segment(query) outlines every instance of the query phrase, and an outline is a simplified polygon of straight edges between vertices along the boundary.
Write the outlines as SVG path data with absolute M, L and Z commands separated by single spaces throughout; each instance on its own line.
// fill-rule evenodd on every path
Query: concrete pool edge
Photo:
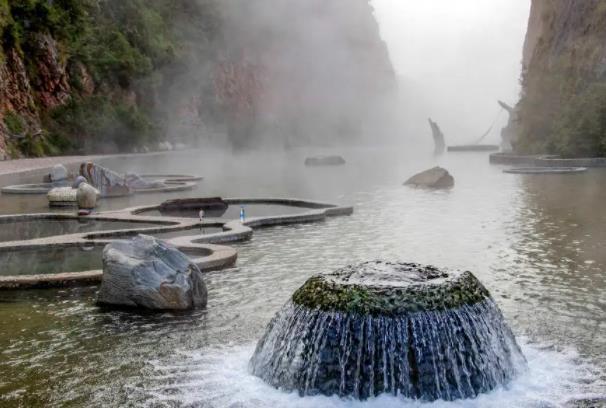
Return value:
M 601 157 L 579 158 L 564 158 L 554 155 L 519 155 L 507 153 L 494 153 L 489 155 L 489 164 L 506 165 L 534 166 L 537 167 L 575 167 L 598 168 L 606 167 L 606 158 Z
M 128 237 L 138 234 L 184 231 L 196 228 L 219 226 L 225 231 L 217 233 L 182 236 L 164 240 L 185 253 L 205 272 L 232 267 L 237 261 L 237 251 L 231 247 L 215 244 L 241 241 L 250 239 L 253 234 L 253 228 L 301 223 L 322 221 L 329 217 L 353 214 L 353 207 L 289 198 L 233 198 L 224 200 L 231 204 L 276 204 L 307 208 L 311 210 L 300 214 L 271 216 L 250 218 L 243 223 L 238 220 L 226 220 L 216 219 L 200 220 L 193 218 L 154 216 L 147 216 L 141 214 L 158 209 L 160 205 L 128 208 L 122 210 L 105 212 L 83 217 L 74 215 L 49 213 L 8 215 L 0 216 L 0 221 L 18 221 L 42 219 L 63 220 L 95 220 L 111 222 L 127 222 L 147 224 L 158 224 L 158 228 L 152 227 L 57 235 L 27 240 L 0 242 L 0 253 L 34 250 L 57 249 L 78 247 L 82 248 L 104 246 L 114 240 Z M 22 275 L 0 276 L 0 290 L 13 289 L 26 289 L 92 285 L 101 282 L 102 270 L 89 270 L 76 272 L 63 272 L 45 275 Z
M 0 290 L 13 290 L 34 289 L 57 288 L 79 286 L 95 285 L 101 283 L 103 272 L 104 271 L 98 269 L 93 270 L 74 272 L 64 272 L 53 274 L 19 275 L 7 276 L 0 276 Z M 208 272 L 231 267 L 236 263 L 237 257 L 237 253 L 232 247 L 213 245 L 197 245 L 184 248 L 176 246 L 177 248 L 186 252 L 190 257 L 192 262 L 199 267 L 201 272 Z M 197 257 L 193 256 L 197 251 L 201 257 Z M 54 248 L 62 248 L 60 245 Z

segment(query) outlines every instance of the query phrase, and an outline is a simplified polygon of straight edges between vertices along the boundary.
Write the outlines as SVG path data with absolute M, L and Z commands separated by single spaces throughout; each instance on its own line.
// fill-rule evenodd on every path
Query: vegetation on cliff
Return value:
M 192 144 L 206 128 L 225 136 L 225 142 L 235 148 L 259 146 L 264 143 L 283 146 L 349 140 L 371 129 L 374 138 L 378 128 L 385 129 L 386 115 L 377 112 L 386 110 L 395 87 L 395 75 L 368 0 L 346 2 L 313 0 L 278 3 L 274 1 L 166 0 L 0 0 L 0 154 L 35 156 L 69 152 L 113 152 L 152 148 L 165 139 Z
M 5 150 L 12 154 L 43 155 L 73 150 L 100 151 L 120 150 L 155 141 L 168 124 L 168 111 L 159 103 L 178 78 L 176 73 L 195 48 L 199 56 L 209 56 L 213 49 L 209 45 L 217 35 L 218 16 L 211 2 L 199 1 L 174 2 L 167 0 L 57 0 L 50 2 L 46 0 L 0 1 L 0 89 L 4 101 L 0 103 L 0 110 L 6 142 Z
M 606 1 L 577 2 L 572 0 L 558 0 L 551 2 L 534 1 L 528 34 L 534 38 L 525 51 L 528 59 L 523 76 L 523 96 L 518 107 L 520 117 L 518 138 L 515 148 L 518 152 L 558 154 L 567 157 L 592 156 L 606 156 Z

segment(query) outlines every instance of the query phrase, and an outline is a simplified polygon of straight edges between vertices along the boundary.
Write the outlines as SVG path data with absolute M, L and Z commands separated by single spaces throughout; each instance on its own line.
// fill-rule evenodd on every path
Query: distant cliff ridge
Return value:
M 395 76 L 368 0 L 304 0 L 287 2 L 234 0 L 56 0 L 0 1 L 0 157 L 38 156 L 71 152 L 96 152 L 129 151 L 154 147 L 159 141 L 168 140 L 195 143 L 213 129 L 229 135 L 228 142 L 235 146 L 253 146 L 265 142 L 288 145 L 326 142 L 330 139 L 349 139 L 361 133 L 374 121 L 382 121 L 382 111 L 395 87 Z
M 606 156 L 606 0 L 533 0 L 523 58 L 522 97 L 518 107 L 519 116 L 518 135 L 515 150 L 525 153 L 552 153 L 567 156 Z
M 379 137 L 386 119 L 382 114 L 394 105 L 396 79 L 386 46 L 379 36 L 379 28 L 368 0 L 337 1 L 309 0 L 278 2 L 271 0 L 225 2 L 224 15 L 224 30 L 225 46 L 222 51 L 231 74 L 245 77 L 242 81 L 230 80 L 228 89 L 240 96 L 238 100 L 228 97 L 222 99 L 229 105 L 238 107 L 227 111 L 240 113 L 231 122 L 235 125 L 245 123 L 243 127 L 229 129 L 233 142 L 258 143 L 263 139 L 288 145 L 299 144 L 313 144 L 349 141 L 371 129 L 375 138 Z

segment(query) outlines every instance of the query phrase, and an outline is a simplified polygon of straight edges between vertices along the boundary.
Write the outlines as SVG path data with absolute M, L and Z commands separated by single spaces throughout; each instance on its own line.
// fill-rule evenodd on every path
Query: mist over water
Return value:
M 401 140 L 406 145 L 420 145 L 425 152 L 431 145 L 427 117 L 437 121 L 445 134 L 447 145 L 473 143 L 484 133 L 497 118 L 495 126 L 483 142 L 497 144 L 500 140 L 500 130 L 507 122 L 507 115 L 504 111 L 497 119 L 498 108 L 497 98 L 513 106 L 519 99 L 522 52 L 530 8 L 530 0 L 463 0 L 459 1 L 435 0 L 424 2 L 405 0 L 372 0 L 382 36 L 387 44 L 399 81 Z
M 236 197 L 293 197 L 354 205 L 355 215 L 319 223 L 260 229 L 249 242 L 235 244 L 239 257 L 236 267 L 204 275 L 210 292 L 208 308 L 187 314 L 136 315 L 121 311 L 102 311 L 95 306 L 96 287 L 0 294 L 0 404 L 106 405 L 242 407 L 419 407 L 423 408 L 558 407 L 575 398 L 604 397 L 606 386 L 605 290 L 606 246 L 605 172 L 599 168 L 577 178 L 507 176 L 483 154 L 449 154 L 434 158 L 427 116 L 439 122 L 449 145 L 475 141 L 496 118 L 498 98 L 514 105 L 518 97 L 523 41 L 530 3 L 522 0 L 434 0 L 430 1 L 372 0 L 378 24 L 348 2 L 249 2 L 225 0 L 220 11 L 228 26 L 221 62 L 257 69 L 264 85 L 255 113 L 260 118 L 240 152 L 233 152 L 223 138 L 229 129 L 199 129 L 187 139 L 198 141 L 200 150 L 103 160 L 102 164 L 120 172 L 193 174 L 205 177 L 194 190 L 177 194 L 136 195 L 99 201 L 99 211 L 156 204 L 168 199 L 209 196 Z M 385 394 L 365 402 L 321 396 L 305 397 L 275 389 L 250 373 L 249 360 L 269 320 L 308 277 L 346 265 L 378 258 L 425 263 L 470 270 L 487 286 L 519 341 L 529 368 L 509 384 L 472 400 L 427 403 Z M 456 179 L 451 191 L 424 191 L 401 186 L 410 175 L 435 165 L 445 166 Z M 346 51 L 353 42 L 341 32 L 370 26 L 379 29 L 390 54 L 374 55 Z M 0 214 L 49 211 L 45 197 L 0 196 Z M 348 164 L 332 168 L 305 168 L 305 157 L 322 154 L 341 154 Z M 503 112 L 485 142 L 496 143 L 507 116 Z M 356 64 L 362 59 L 373 70 L 388 74 L 378 80 Z M 386 60 L 392 62 L 397 80 L 390 85 Z M 345 19 L 335 26 L 323 6 Z M 40 181 L 25 175 L 11 178 L 11 183 Z M 252 206 L 246 209 L 250 217 L 264 215 Z M 345 23 L 351 16 L 358 16 L 360 25 Z M 204 64 L 204 74 L 215 69 Z M 10 261 L 19 268 L 19 258 Z

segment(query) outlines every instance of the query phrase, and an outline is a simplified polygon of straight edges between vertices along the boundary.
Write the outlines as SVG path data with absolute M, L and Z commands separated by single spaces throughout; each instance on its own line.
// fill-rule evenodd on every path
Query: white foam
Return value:
M 605 389 L 603 383 L 598 383 L 598 370 L 580 359 L 574 350 L 556 350 L 552 347 L 539 346 L 522 341 L 521 346 L 528 361 L 528 369 L 505 388 L 500 388 L 471 400 L 461 400 L 452 402 L 440 401 L 429 403 L 409 400 L 389 395 L 384 395 L 364 401 L 321 396 L 301 397 L 296 393 L 288 393 L 275 389 L 249 373 L 248 362 L 254 350 L 254 344 L 243 346 L 227 346 L 223 348 L 193 352 L 183 352 L 173 358 L 172 362 L 152 361 L 156 375 L 151 382 L 157 385 L 136 390 L 145 394 L 151 404 L 161 401 L 189 405 L 219 407 L 231 407 L 356 408 L 382 408 L 399 407 L 448 408 L 521 407 L 556 407 L 572 399 L 596 397 L 596 392 Z

